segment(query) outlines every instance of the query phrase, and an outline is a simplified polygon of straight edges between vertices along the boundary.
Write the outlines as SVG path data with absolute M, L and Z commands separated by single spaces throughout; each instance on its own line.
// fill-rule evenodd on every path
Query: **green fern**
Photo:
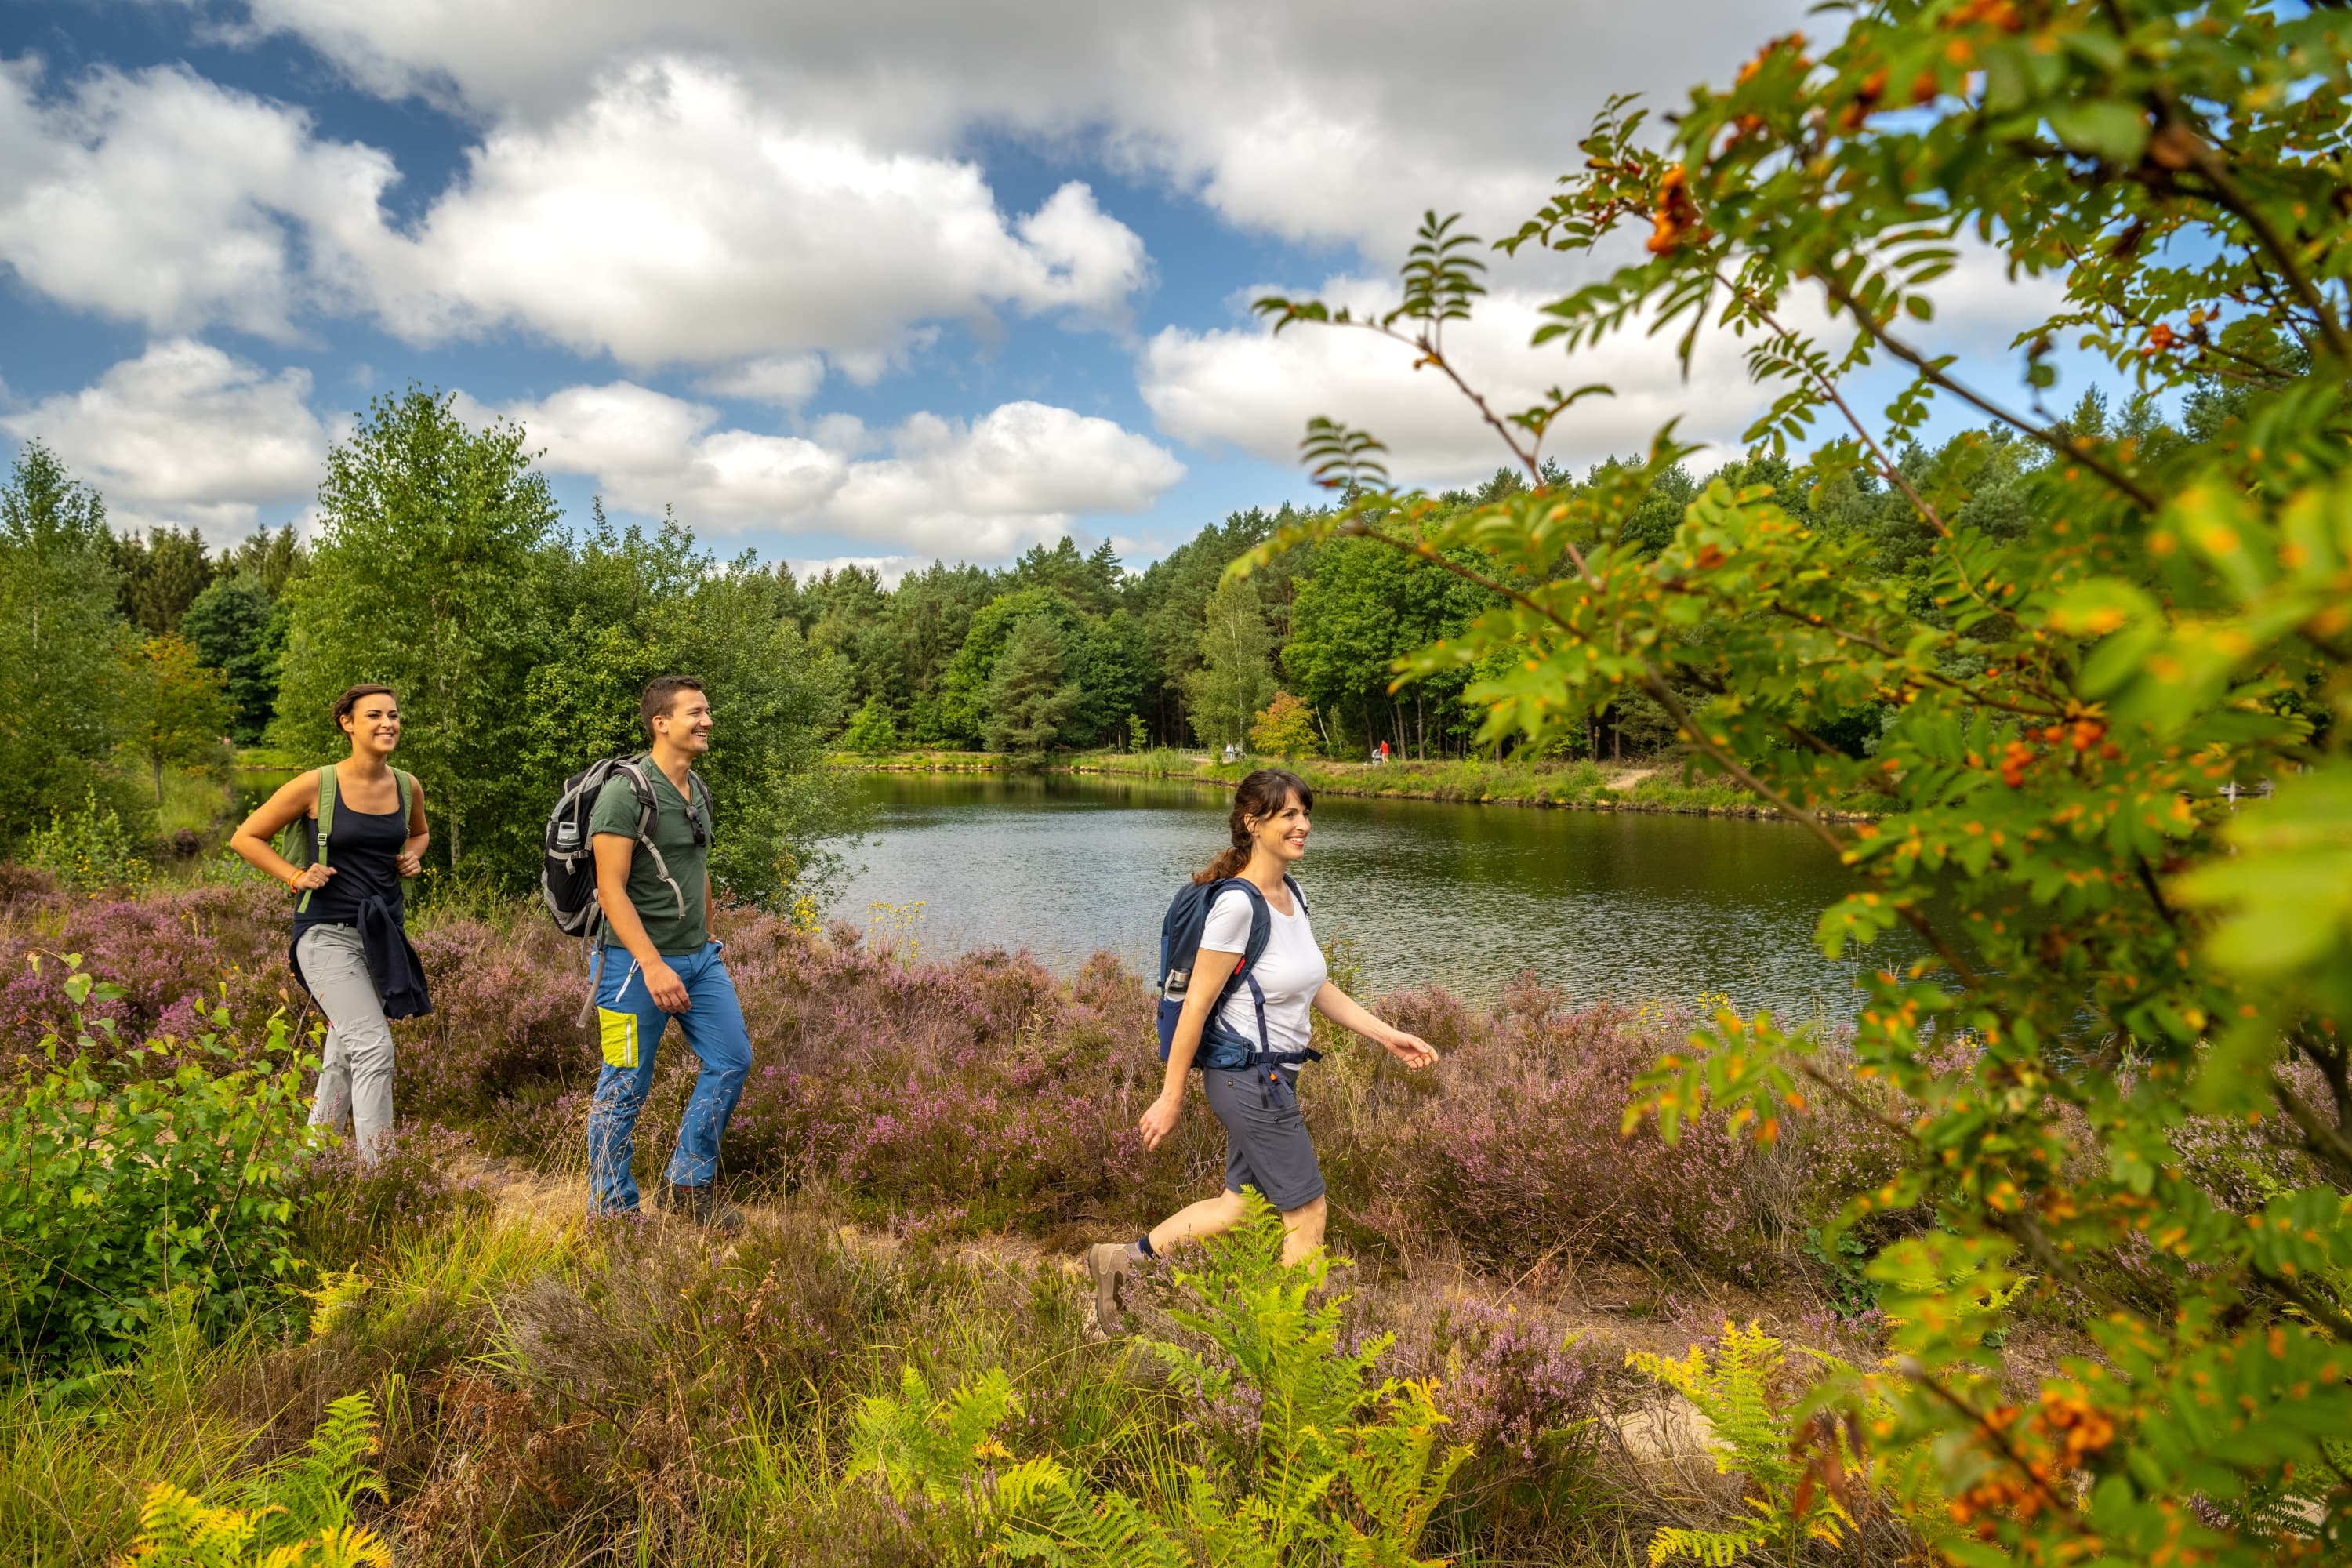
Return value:
M 1662 1528 L 1654 1534 L 1648 1549 L 1648 1561 L 1652 1568 L 1675 1557 L 1688 1557 L 1711 1568 L 1726 1568 L 1771 1538 L 1760 1522 L 1736 1531 L 1718 1531 L 1677 1528 Z
M 1706 1417 L 1713 1429 L 1712 1457 L 1718 1473 L 1744 1475 L 1748 1486 L 1743 1501 L 1755 1516 L 1725 1531 L 1663 1528 L 1653 1536 L 1648 1551 L 1652 1568 L 1675 1556 L 1690 1556 L 1713 1568 L 1723 1568 L 1761 1545 L 1778 1543 L 1788 1557 L 1808 1538 L 1841 1546 L 1853 1521 L 1831 1489 L 1804 1486 L 1805 1466 L 1798 1458 L 1793 1416 L 1775 1389 L 1785 1363 L 1782 1344 L 1752 1322 L 1745 1331 L 1727 1321 L 1713 1358 L 1696 1344 L 1680 1360 L 1642 1352 L 1630 1352 L 1627 1363 L 1682 1394 Z M 1847 1452 L 1843 1468 L 1857 1471 L 1860 1459 Z M 1843 1447 L 1845 1438 L 1838 1432 L 1830 1439 Z
M 374 1406 L 367 1394 L 353 1394 L 335 1400 L 301 1454 L 286 1462 L 254 1472 L 238 1486 L 234 1505 L 212 1505 L 179 1489 L 161 1484 L 148 1488 L 130 1562 L 143 1568 L 391 1568 L 392 1555 L 384 1542 L 352 1521 L 352 1500 L 364 1491 L 383 1498 L 385 1489 L 371 1461 L 378 1447 Z
M 1214 1346 L 1215 1357 L 1166 1343 L 1151 1346 L 1181 1385 L 1213 1399 L 1244 1385 L 1259 1395 L 1260 1440 L 1251 1463 L 1235 1476 L 1192 1464 L 1168 1475 L 1150 1503 L 1117 1491 L 1097 1491 L 1049 1459 L 1015 1460 L 992 1434 L 1019 1406 L 1019 1396 L 1000 1370 L 941 1400 L 911 1366 L 902 1372 L 898 1393 L 866 1400 L 856 1419 L 851 1476 L 873 1475 L 902 1503 L 919 1493 L 983 1549 L 1061 1568 L 1178 1568 L 1205 1561 L 1239 1568 L 1279 1568 L 1315 1548 L 1339 1563 L 1415 1568 L 1417 1542 L 1468 1450 L 1439 1442 L 1443 1417 L 1423 1384 L 1372 1380 L 1386 1337 L 1345 1352 L 1339 1347 L 1344 1298 L 1319 1298 L 1333 1264 L 1319 1252 L 1294 1267 L 1282 1264 L 1280 1217 L 1255 1194 L 1243 1225 L 1207 1245 L 1203 1267 L 1174 1276 L 1191 1303 L 1175 1317 Z

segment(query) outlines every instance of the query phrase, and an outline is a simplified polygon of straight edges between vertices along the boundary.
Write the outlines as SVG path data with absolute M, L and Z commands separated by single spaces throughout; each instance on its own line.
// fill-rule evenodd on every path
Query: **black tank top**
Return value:
M 387 814 L 354 811 L 342 797 L 338 775 L 329 861 L 335 874 L 310 896 L 308 910 L 298 910 L 295 921 L 296 934 L 314 924 L 355 924 L 360 908 L 371 899 L 383 898 L 396 920 L 402 916 L 402 886 L 395 860 L 409 836 L 407 823 L 397 806 Z M 317 819 L 305 817 L 303 830 L 315 859 L 317 853 Z

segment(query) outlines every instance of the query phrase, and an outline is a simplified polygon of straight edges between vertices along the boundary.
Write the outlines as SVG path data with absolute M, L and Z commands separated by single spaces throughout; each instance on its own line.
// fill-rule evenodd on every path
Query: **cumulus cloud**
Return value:
M 11 436 L 47 442 L 76 474 L 105 495 L 117 525 L 140 528 L 160 524 L 195 525 L 218 544 L 251 532 L 264 506 L 289 502 L 313 492 L 321 472 L 329 435 L 308 406 L 310 375 L 297 367 L 273 374 L 198 341 L 177 339 L 153 344 L 139 358 L 116 363 L 91 385 L 77 393 L 53 396 L 0 420 Z
M 52 103 L 39 101 L 37 62 L 0 62 L 0 259 L 32 288 L 68 304 L 169 332 L 220 322 L 274 340 L 294 335 L 293 306 L 333 298 L 347 276 L 352 249 L 382 241 L 377 195 L 395 176 L 390 159 L 372 149 L 317 139 L 304 113 L 222 88 L 177 67 L 128 75 L 100 69 Z M 307 247 L 316 264 L 307 268 L 297 259 L 297 244 Z
M 1086 184 L 1066 184 L 1034 213 L 1009 225 L 976 165 L 944 158 L 875 152 L 853 137 L 788 118 L 730 69 L 685 59 L 643 61 L 603 79 L 590 101 L 544 126 L 506 121 L 472 153 L 465 179 L 434 204 L 413 241 L 382 247 L 375 293 L 388 324 L 406 337 L 427 340 L 510 322 L 583 351 L 606 351 L 631 364 L 732 360 L 750 351 L 889 350 L 908 323 L 994 310 L 1113 311 L 1146 277 L 1145 248 L 1131 230 L 1102 212 Z
M 610 501 L 648 514 L 670 503 L 698 531 L 731 533 L 755 529 L 792 533 L 828 531 L 917 552 L 981 559 L 1003 558 L 1031 542 L 1059 536 L 1081 514 L 1144 510 L 1185 471 L 1166 449 L 1107 420 L 1031 402 L 1008 403 L 970 424 L 918 413 L 883 437 L 887 456 L 857 457 L 869 439 L 855 421 L 819 426 L 817 439 L 719 427 L 719 410 L 626 382 L 567 389 L 546 399 L 490 410 L 465 399 L 459 411 L 475 423 L 499 412 L 524 426 L 551 469 L 591 476 Z
M 1726 79 L 1757 43 L 1805 20 L 1804 0 L 1686 0 L 1647 7 L 1588 1 L 1533 8 L 1507 0 L 1462 0 L 1439 11 L 1404 0 L 1196 0 L 1180 6 L 1106 5 L 1085 0 L 1029 0 L 1013 6 L 939 5 L 931 0 L 874 0 L 854 6 L 800 0 L 509 0 L 493 6 L 451 0 L 357 4 L 352 0 L 249 0 L 254 25 L 300 35 L 371 89 L 392 96 L 417 92 L 484 113 L 550 122 L 580 102 L 581 84 L 618 64 L 664 51 L 722 58 L 760 79 L 807 121 L 845 129 L 870 145 L 933 153 L 950 148 L 975 124 L 1097 140 L 1129 163 L 1195 191 L 1234 224 L 1289 237 L 1361 244 L 1379 256 L 1401 249 L 1423 205 L 1461 206 L 1480 225 L 1517 224 L 1567 163 L 1594 110 L 1617 91 L 1676 92 L 1697 79 Z
M 759 357 L 703 378 L 697 383 L 697 389 L 713 395 L 742 398 L 785 407 L 798 407 L 814 395 L 823 384 L 826 369 L 823 356 L 812 353 Z
M 1307 421 L 1318 414 L 1376 435 L 1388 444 L 1391 471 L 1400 482 L 1435 488 L 1480 479 L 1511 460 L 1507 450 L 1465 397 L 1434 371 L 1414 369 L 1412 351 L 1361 328 L 1296 325 L 1279 334 L 1259 322 L 1222 330 L 1164 329 L 1146 342 L 1138 361 L 1139 387 L 1161 432 L 1188 443 L 1238 449 L 1276 462 L 1295 462 Z M 1679 437 L 1727 456 L 1780 387 L 1763 393 L 1748 380 L 1742 341 L 1717 331 L 1703 335 L 1685 377 L 1671 333 L 1650 337 L 1638 326 L 1575 354 L 1529 346 L 1549 293 L 1499 285 L 1467 322 L 1448 326 L 1447 356 L 1502 414 L 1545 403 L 1549 387 L 1605 384 L 1615 395 L 1580 401 L 1552 429 L 1543 450 L 1574 471 L 1613 456 L 1638 455 L 1670 419 Z M 2053 279 L 2011 284 L 1997 254 L 1971 243 L 1934 292 L 1940 310 L 1935 324 L 1910 334 L 1923 349 L 1984 355 L 2059 307 L 2063 287 Z M 1317 296 L 1363 316 L 1395 304 L 1392 283 L 1344 276 L 1328 281 Z M 1777 314 L 1790 327 L 1842 347 L 1852 328 L 1828 321 L 1818 300 L 1795 294 Z
M 1142 241 L 1072 182 L 1024 217 L 1003 213 L 977 165 L 945 156 L 876 150 L 843 130 L 788 116 L 728 66 L 652 58 L 612 72 L 574 110 L 546 123 L 497 122 L 411 232 L 391 226 L 380 200 L 398 172 L 380 151 L 317 138 L 307 115 L 167 67 L 131 75 L 100 69 L 45 105 L 34 64 L 0 65 L 0 259 L 32 287 L 62 302 L 171 331 L 219 323 L 281 340 L 296 333 L 303 309 L 371 314 L 407 341 L 425 343 L 510 327 L 634 364 L 733 363 L 750 395 L 784 403 L 815 390 L 814 351 L 832 352 L 853 380 L 876 376 L 923 337 L 925 321 L 1059 310 L 1114 319 L 1150 272 Z
M 1481 479 L 1511 460 L 1507 450 L 1463 395 L 1433 371 L 1415 371 L 1411 350 L 1356 328 L 1293 327 L 1277 335 L 1264 324 L 1223 330 L 1164 329 L 1145 345 L 1139 367 L 1139 387 L 1160 431 L 1190 443 L 1236 448 L 1276 462 L 1295 462 L 1307 421 L 1318 414 L 1373 433 L 1388 444 L 1390 468 L 1399 482 L 1440 487 Z M 1572 467 L 1643 450 L 1665 421 L 1684 414 L 1683 439 L 1734 441 L 1759 404 L 1728 342 L 1704 348 L 1685 385 L 1667 342 L 1622 334 L 1570 362 L 1556 351 L 1528 349 L 1543 295 L 1500 291 L 1482 302 L 1475 317 L 1449 330 L 1448 356 L 1497 409 L 1510 411 L 1539 403 L 1551 384 L 1610 384 L 1616 396 L 1582 400 L 1555 428 L 1545 450 Z M 1319 297 L 1363 310 L 1394 302 L 1386 283 L 1342 277 L 1327 283 Z

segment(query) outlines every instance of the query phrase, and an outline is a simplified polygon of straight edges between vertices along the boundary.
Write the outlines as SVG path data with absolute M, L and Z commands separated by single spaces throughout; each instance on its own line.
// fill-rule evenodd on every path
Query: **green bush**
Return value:
M 155 1038 L 126 1050 L 116 1041 L 113 1019 L 86 1016 L 85 1005 L 121 994 L 79 971 L 79 955 L 67 955 L 63 990 L 76 1010 L 74 1039 L 44 1038 L 48 1067 L 0 1110 L 0 1340 L 19 1361 L 48 1366 L 121 1354 L 175 1295 L 183 1297 L 196 1325 L 212 1329 L 281 1305 L 302 1271 L 292 1243 L 296 1181 L 303 1160 L 325 1136 L 306 1127 L 302 1072 L 316 1062 L 295 1053 L 282 1015 L 271 1018 L 266 1041 L 248 1060 L 211 1030 L 188 1042 Z M 225 1009 L 208 1019 L 216 1030 L 229 1027 Z
M 1891 1215 L 1936 1223 L 1884 1247 L 1870 1265 L 1895 1353 L 1873 1446 L 1932 1448 L 1945 1506 L 1900 1510 L 1919 1539 L 1958 1524 L 1957 1562 L 2253 1564 L 2343 1558 L 2352 1513 L 2352 229 L 2342 131 L 2352 112 L 2352 15 L 2331 5 L 2173 7 L 2141 0 L 1940 1 L 1859 6 L 1824 48 L 1790 34 L 1661 120 L 1612 100 L 1551 201 L 1500 248 L 1550 247 L 1614 268 L 1544 308 L 1536 342 L 1577 356 L 1628 329 L 1673 330 L 1681 355 L 1736 334 L 1773 403 L 1749 430 L 1750 462 L 1693 496 L 1661 548 L 1642 518 L 1687 448 L 1662 430 L 1648 459 L 1561 486 L 1541 444 L 1590 385 L 1493 421 L 1526 480 L 1469 510 L 1391 483 L 1373 435 L 1316 421 L 1307 456 L 1345 504 L 1260 549 L 1360 537 L 1466 575 L 1501 601 L 1465 633 L 1398 661 L 1409 679 L 1475 671 L 1486 742 L 1557 742 L 1641 692 L 1666 715 L 1696 764 L 1769 804 L 1850 868 L 1853 889 L 1818 924 L 1830 956 L 1904 927 L 1920 957 L 1870 973 L 1851 1041 L 1725 1010 L 1644 1078 L 1628 1118 L 1675 1137 L 1706 1115 L 1769 1143 L 1833 1096 L 1895 1142 L 1901 1165 L 1825 1234 Z M 1963 384 L 1922 332 L 1968 254 L 2064 283 L 2063 307 L 2024 332 L 2021 396 Z M 1484 291 L 1475 241 L 1431 214 L 1402 271 L 1400 306 L 1364 316 L 1313 300 L 1261 300 L 1274 318 L 1378 332 L 1449 377 L 1449 338 Z M 2252 1194 L 2199 1179 L 2200 1116 L 2288 1128 L 2306 1173 Z M 2058 420 L 2042 407 L 2061 342 L 2143 392 L 2112 428 L 2095 395 Z M 2035 1310 L 2079 1324 L 2083 1352 L 2053 1363 L 2013 1350 L 2007 1323 Z M 1974 506 L 1973 454 L 2014 447 L 2026 477 L 1997 515 Z M 1957 399 L 1996 422 L 1931 456 L 1919 441 L 1935 398 Z M 1894 371 L 1890 404 L 1858 403 L 1857 372 Z M 1800 467 L 1789 458 L 1820 421 L 1839 428 Z M 1874 1422 L 1861 1395 L 1827 1390 L 1853 1423 Z M 1828 809 L 1861 797 L 1877 820 L 1850 826 Z
M 62 888 L 90 893 L 117 889 L 138 890 L 152 881 L 152 868 L 113 806 L 101 807 L 94 790 L 86 793 L 82 807 L 75 813 L 54 812 L 47 827 L 35 829 L 28 837 L 25 856 L 26 862 L 51 873 Z

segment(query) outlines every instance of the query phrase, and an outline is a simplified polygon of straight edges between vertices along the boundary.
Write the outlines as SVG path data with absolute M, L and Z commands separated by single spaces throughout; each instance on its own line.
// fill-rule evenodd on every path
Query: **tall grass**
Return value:
M 0 1383 L 0 1561 L 99 1564 L 126 1548 L 141 1486 L 163 1480 L 200 1494 L 228 1473 L 297 1451 L 339 1396 L 367 1392 L 382 1412 L 389 1501 L 365 1519 L 415 1563 L 909 1563 L 941 1560 L 885 1489 L 846 1477 L 851 1414 L 912 1367 L 942 1390 L 1003 1368 L 1023 1401 L 1013 1452 L 1051 1455 L 1093 1490 L 1142 1498 L 1247 1437 L 1252 1411 L 1185 1394 L 1157 1363 L 1093 1337 L 1066 1258 L 1079 1242 L 1129 1235 L 1221 1180 L 1222 1138 L 1196 1104 L 1169 1147 L 1147 1155 L 1132 1129 L 1159 1079 L 1144 989 L 1108 957 L 1063 982 L 1018 953 L 926 959 L 741 910 L 721 917 L 756 1062 L 729 1141 L 727 1181 L 754 1207 L 751 1229 L 730 1242 L 657 1220 L 588 1221 L 582 1127 L 597 1050 L 573 1022 L 584 985 L 576 949 L 522 908 L 449 900 L 417 924 L 437 1008 L 398 1026 L 400 1142 L 372 1169 L 334 1153 L 310 1165 L 296 1234 L 314 1300 L 273 1333 L 253 1323 L 208 1346 L 180 1331 L 149 1341 L 136 1361 L 71 1381 Z M 1475 1447 L 1423 1545 L 1465 1563 L 1628 1562 L 1655 1527 L 1704 1525 L 1738 1504 L 1628 1446 L 1648 1393 L 1590 1339 L 1591 1291 L 1649 1279 L 1647 1310 L 1672 1316 L 1677 1295 L 1781 1302 L 1797 1316 L 1826 1299 L 1803 1232 L 1845 1193 L 1879 1181 L 1887 1153 L 1864 1121 L 1820 1111 L 1764 1155 L 1701 1132 L 1674 1149 L 1616 1131 L 1631 1073 L 1687 1025 L 1675 1009 L 1576 1008 L 1528 980 L 1482 1011 L 1431 990 L 1381 1004 L 1446 1053 L 1435 1073 L 1407 1076 L 1381 1052 L 1328 1031 L 1304 1090 L 1334 1201 L 1334 1245 L 1355 1258 L 1343 1343 L 1394 1333 L 1383 1373 L 1433 1379 L 1449 1431 Z M 27 951 L 72 952 L 123 993 L 101 1007 L 126 1041 L 185 1031 L 200 1000 L 249 1024 L 280 1009 L 316 1024 L 284 973 L 284 900 L 271 889 L 224 884 L 111 902 L 68 900 L 15 874 L 0 884 L 0 1072 L 35 1051 L 60 1006 L 52 984 L 19 978 Z M 649 1164 L 664 1155 L 693 1071 L 674 1039 L 638 1141 Z M 1164 1268 L 1140 1278 L 1136 1310 L 1159 1339 L 1181 1340 Z M 1654 1348 L 1680 1349 L 1678 1328 L 1628 1320 Z

